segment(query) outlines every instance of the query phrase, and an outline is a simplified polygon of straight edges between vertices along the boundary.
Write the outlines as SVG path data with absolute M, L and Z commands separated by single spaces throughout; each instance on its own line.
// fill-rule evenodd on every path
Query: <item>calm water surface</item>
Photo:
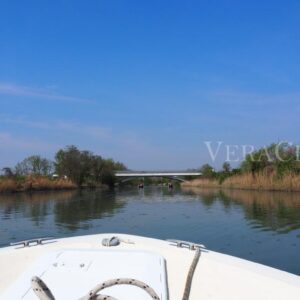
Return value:
M 135 234 L 165 239 L 173 238 L 203 243 L 210 249 L 255 261 L 300 275 L 300 193 L 280 193 L 244 191 L 229 191 L 186 189 L 175 189 L 170 192 L 167 188 L 153 187 L 146 187 L 143 191 L 132 188 L 117 189 L 113 191 L 91 191 L 37 192 L 29 194 L 0 195 L 0 245 L 4 246 L 11 242 L 26 239 L 45 236 L 61 237 L 108 232 L 115 232 Z

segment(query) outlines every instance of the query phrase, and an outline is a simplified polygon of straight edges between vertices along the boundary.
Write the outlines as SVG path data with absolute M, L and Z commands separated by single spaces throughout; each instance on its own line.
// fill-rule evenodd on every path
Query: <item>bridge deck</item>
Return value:
M 156 171 L 158 172 L 152 171 L 147 172 L 145 171 L 130 171 L 126 172 L 116 172 L 115 175 L 117 177 L 155 177 L 174 176 L 199 176 L 203 174 L 201 172 L 185 171 L 178 171 L 174 172 L 170 171 Z

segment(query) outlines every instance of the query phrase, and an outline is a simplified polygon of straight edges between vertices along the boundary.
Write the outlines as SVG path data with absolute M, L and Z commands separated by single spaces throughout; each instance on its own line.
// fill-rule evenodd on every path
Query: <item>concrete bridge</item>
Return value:
M 117 171 L 115 174 L 116 177 L 120 178 L 121 182 L 123 182 L 137 178 L 154 177 L 161 177 L 179 181 L 184 182 L 185 180 L 181 177 L 194 176 L 201 176 L 202 174 L 201 172 L 193 171 Z

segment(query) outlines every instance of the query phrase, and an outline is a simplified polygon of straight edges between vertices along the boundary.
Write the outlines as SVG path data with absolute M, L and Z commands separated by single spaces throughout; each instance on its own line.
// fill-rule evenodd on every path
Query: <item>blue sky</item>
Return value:
M 109 1 L 105 0 L 75 1 L 23 1 L 3 0 L 0 6 L 0 167 L 11 165 L 31 154 L 40 154 L 52 159 L 56 150 L 70 144 L 125 162 L 131 169 L 182 169 L 196 167 L 206 162 L 212 163 L 204 141 L 222 141 L 226 144 L 250 144 L 260 146 L 281 140 L 299 143 L 300 84 L 300 1 L 294 1 L 165 1 Z M 217 168 L 226 157 L 220 155 L 214 164 Z

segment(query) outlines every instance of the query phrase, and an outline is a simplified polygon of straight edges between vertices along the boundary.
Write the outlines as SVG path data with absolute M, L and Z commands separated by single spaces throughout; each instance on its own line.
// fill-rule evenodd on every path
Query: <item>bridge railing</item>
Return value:
M 144 174 L 153 173 L 193 173 L 197 174 L 201 172 L 194 170 L 171 170 L 173 171 L 167 170 L 162 170 L 156 171 L 158 170 L 150 171 L 138 171 L 130 170 L 127 170 L 123 171 L 115 171 L 115 173 L 123 174 L 138 173 L 146 173 Z
M 134 172 L 134 171 L 129 172 L 125 172 L 121 171 L 123 172 L 115 172 L 115 175 L 118 177 L 131 177 L 129 176 L 136 177 L 155 177 L 174 176 L 198 176 L 203 175 L 199 172 L 181 171 L 138 171 Z

